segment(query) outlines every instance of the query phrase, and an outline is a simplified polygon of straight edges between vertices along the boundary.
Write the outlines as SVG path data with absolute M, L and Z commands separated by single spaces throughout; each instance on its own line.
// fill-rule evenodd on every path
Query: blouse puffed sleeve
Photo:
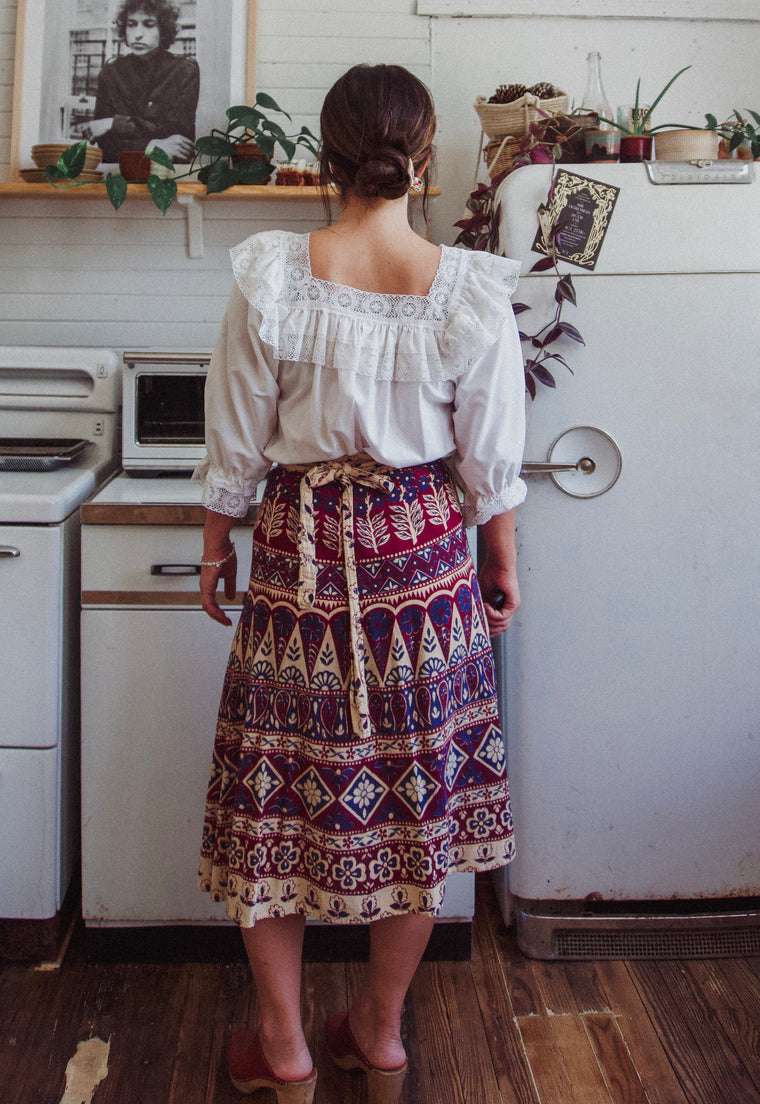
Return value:
M 466 295 L 469 301 L 470 325 L 475 321 L 477 335 L 470 346 L 474 354 L 455 381 L 454 430 L 456 449 L 453 459 L 456 475 L 464 491 L 463 515 L 466 525 L 481 525 L 495 515 L 512 509 L 524 500 L 528 489 L 520 476 L 525 438 L 525 389 L 523 359 L 519 335 L 510 300 L 517 282 L 519 267 L 515 262 L 488 254 L 473 255 L 473 270 Z
M 213 511 L 235 517 L 244 516 L 259 484 L 272 466 L 264 452 L 277 423 L 278 365 L 273 349 L 259 336 L 262 326 L 260 312 L 250 304 L 237 284 L 231 293 L 218 339 L 209 366 L 205 391 L 206 456 L 193 472 L 192 481 L 203 484 L 202 504 Z

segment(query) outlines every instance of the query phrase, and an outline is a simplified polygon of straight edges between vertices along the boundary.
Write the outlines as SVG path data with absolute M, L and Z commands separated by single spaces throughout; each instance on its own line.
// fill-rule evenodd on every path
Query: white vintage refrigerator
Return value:
M 518 852 L 505 878 L 496 881 L 505 914 L 516 915 L 522 950 L 537 957 L 653 957 L 760 952 L 760 536 L 760 180 L 743 183 L 651 183 L 644 165 L 596 165 L 570 169 L 621 188 L 594 272 L 560 263 L 573 276 L 578 302 L 562 315 L 584 335 L 585 347 L 565 339 L 563 351 L 575 374 L 556 366 L 557 390 L 542 388 L 528 410 L 527 461 L 574 462 L 590 456 L 597 468 L 592 474 L 528 475 L 529 497 L 518 513 L 517 537 L 523 605 L 498 654 Z M 501 251 L 523 263 L 516 299 L 533 307 L 518 320 L 523 330 L 537 329 L 553 311 L 554 275 L 530 275 L 537 206 L 546 198 L 551 168 L 538 165 L 512 173 L 501 186 Z

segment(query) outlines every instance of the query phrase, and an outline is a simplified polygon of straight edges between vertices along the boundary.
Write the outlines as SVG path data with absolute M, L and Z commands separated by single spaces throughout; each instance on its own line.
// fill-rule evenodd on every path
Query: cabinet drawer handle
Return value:
M 151 576 L 199 576 L 201 572 L 200 564 L 153 564 L 150 570 Z
M 0 546 L 0 558 L 18 558 L 21 554 L 19 549 L 11 546 Z

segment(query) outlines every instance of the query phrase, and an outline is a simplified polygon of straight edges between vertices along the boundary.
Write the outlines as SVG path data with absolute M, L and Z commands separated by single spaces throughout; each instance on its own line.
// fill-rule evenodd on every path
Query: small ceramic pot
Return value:
M 118 154 L 119 165 L 122 176 L 130 183 L 146 183 L 151 172 L 151 163 L 144 150 L 123 151 Z
M 621 163 L 633 163 L 646 161 L 651 159 L 652 141 L 652 135 L 625 135 L 621 138 L 620 153 L 620 159 Z
M 232 164 L 237 165 L 242 161 L 249 159 L 260 160 L 265 162 L 269 160 L 255 142 L 248 142 L 246 143 L 236 143 L 231 158 Z M 260 183 L 267 183 L 271 178 L 271 172 L 268 177 Z
M 590 163 L 611 162 L 617 162 L 619 158 L 621 140 L 619 133 L 608 131 L 592 130 L 585 133 L 585 160 Z

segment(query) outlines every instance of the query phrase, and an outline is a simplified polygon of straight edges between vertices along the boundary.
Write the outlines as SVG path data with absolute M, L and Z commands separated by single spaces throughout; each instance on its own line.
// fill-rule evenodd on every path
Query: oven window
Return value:
M 205 374 L 162 374 L 147 373 L 137 376 L 137 416 L 136 435 L 138 444 L 179 444 L 204 445 L 204 400 Z

